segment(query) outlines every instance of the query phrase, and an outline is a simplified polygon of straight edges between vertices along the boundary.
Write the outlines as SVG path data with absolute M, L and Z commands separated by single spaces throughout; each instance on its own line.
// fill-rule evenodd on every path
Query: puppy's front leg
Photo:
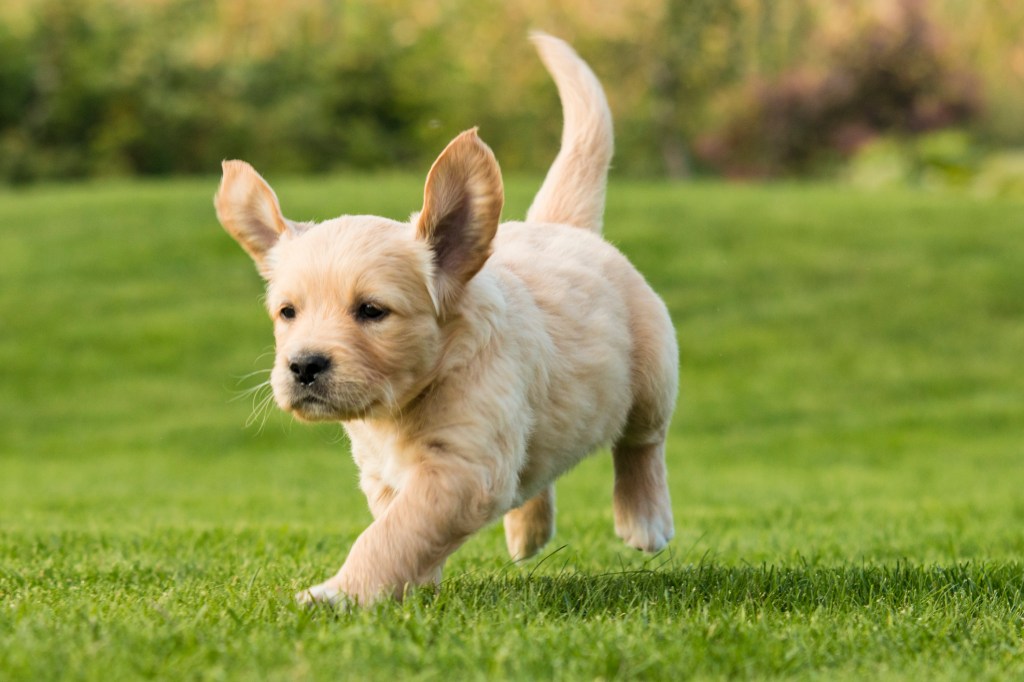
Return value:
M 481 471 L 455 466 L 441 466 L 432 463 L 420 465 L 386 508 L 354 543 L 343 566 L 334 577 L 299 594 L 300 602 L 327 601 L 334 603 L 348 599 L 364 606 L 386 597 L 402 598 L 406 587 L 437 581 L 439 570 L 445 559 L 473 533 L 488 523 L 501 508 L 499 499 Z

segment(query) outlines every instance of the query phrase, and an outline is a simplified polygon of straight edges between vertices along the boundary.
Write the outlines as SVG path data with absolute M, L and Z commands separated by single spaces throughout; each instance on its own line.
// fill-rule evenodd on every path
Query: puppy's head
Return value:
M 393 414 L 426 388 L 433 377 L 443 350 L 445 321 L 457 316 L 462 290 L 488 258 L 504 200 L 500 172 L 491 150 L 470 129 L 454 139 L 436 160 L 426 180 L 423 208 L 410 224 L 369 216 L 344 216 L 318 224 L 292 222 L 283 216 L 273 190 L 251 166 L 238 160 L 223 163 L 223 179 L 214 201 L 221 224 L 251 256 L 268 284 L 267 306 L 275 327 L 276 357 L 270 380 L 279 406 L 305 420 L 343 420 Z

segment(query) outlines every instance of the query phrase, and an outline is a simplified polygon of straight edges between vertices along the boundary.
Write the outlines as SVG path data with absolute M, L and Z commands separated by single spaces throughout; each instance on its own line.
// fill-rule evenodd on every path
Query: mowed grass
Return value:
M 601 452 L 560 481 L 557 536 L 542 559 L 510 565 L 499 525 L 478 534 L 449 561 L 443 591 L 352 613 L 300 610 L 290 599 L 295 591 L 334 572 L 369 519 L 340 427 L 301 425 L 275 412 L 247 427 L 254 406 L 244 392 L 271 363 L 271 334 L 260 300 L 262 285 L 246 255 L 218 228 L 210 203 L 217 179 L 204 181 L 102 184 L 0 192 L 0 679 L 461 679 L 628 678 L 1009 679 L 1024 671 L 1024 204 L 910 193 L 866 194 L 831 186 L 750 187 L 612 182 L 605 233 L 629 255 L 668 302 L 679 330 L 682 395 L 667 450 L 678 534 L 668 550 L 652 559 L 626 549 L 612 535 L 610 460 Z M 367 212 L 401 218 L 419 207 L 422 180 L 411 175 L 275 181 L 286 213 L 301 220 Z M 522 216 L 537 183 L 512 179 L 505 216 Z

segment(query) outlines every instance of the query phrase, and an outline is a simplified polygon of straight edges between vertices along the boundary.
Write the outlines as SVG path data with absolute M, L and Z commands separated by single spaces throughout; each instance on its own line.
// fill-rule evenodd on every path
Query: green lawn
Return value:
M 634 678 L 1003 679 L 1024 676 L 1024 203 L 907 193 L 865 194 L 840 187 L 687 185 L 612 182 L 606 231 L 663 294 L 677 323 L 682 355 L 681 398 L 668 449 L 678 537 L 654 559 L 626 549 L 612 535 L 610 458 L 600 453 L 560 481 L 558 533 L 545 558 L 516 566 L 507 562 L 500 526 L 481 532 L 449 561 L 443 592 L 353 613 L 299 610 L 290 595 L 334 571 L 369 518 L 339 426 L 303 426 L 275 412 L 246 428 L 253 406 L 244 392 L 271 363 L 271 333 L 260 302 L 261 284 L 247 256 L 217 226 L 211 202 L 217 179 L 202 181 L 102 184 L 0 192 L 0 679 L 452 679 Z M 419 207 L 420 177 L 382 176 L 274 181 L 286 213 L 300 220 L 367 211 L 400 218 Z M 536 183 L 510 181 L 507 217 L 522 216 Z

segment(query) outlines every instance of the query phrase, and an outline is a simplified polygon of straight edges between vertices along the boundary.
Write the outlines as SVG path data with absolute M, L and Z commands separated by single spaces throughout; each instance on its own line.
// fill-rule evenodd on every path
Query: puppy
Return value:
M 554 480 L 600 446 L 612 445 L 615 532 L 630 546 L 650 552 L 661 550 L 674 534 L 663 447 L 677 392 L 678 357 L 674 331 L 666 307 L 624 256 L 600 237 L 607 175 L 613 148 L 611 114 L 597 77 L 565 42 L 539 33 L 531 38 L 557 86 L 565 115 L 561 149 L 524 221 L 499 224 L 504 194 L 498 162 L 474 129 L 461 133 L 441 153 L 427 175 L 423 208 L 408 224 L 371 216 L 344 216 L 316 224 L 286 220 L 271 187 L 243 161 L 226 161 L 215 204 L 220 223 L 250 255 L 268 284 L 266 302 L 275 329 L 276 357 L 270 380 L 278 406 L 305 421 L 343 422 L 374 521 L 356 540 L 337 575 L 298 594 L 299 600 L 368 604 L 383 598 L 401 598 L 408 587 L 439 584 L 444 561 L 472 534 L 503 515 L 508 551 L 515 560 L 532 556 L 551 538 L 554 528 Z

